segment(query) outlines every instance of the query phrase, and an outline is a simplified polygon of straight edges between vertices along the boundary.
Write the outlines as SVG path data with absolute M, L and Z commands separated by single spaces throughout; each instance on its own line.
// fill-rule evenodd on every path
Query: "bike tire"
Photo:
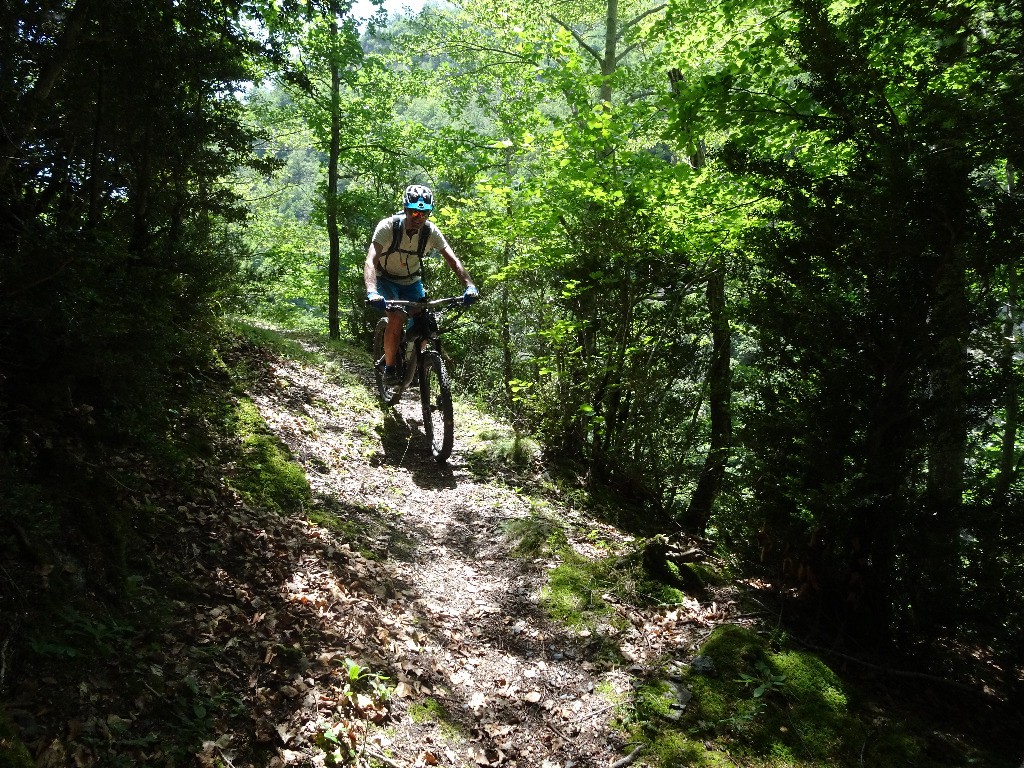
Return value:
M 438 463 L 444 463 L 450 457 L 453 447 L 454 425 L 450 381 L 444 361 L 438 352 L 432 350 L 424 353 L 421 358 L 420 387 L 424 431 L 431 449 L 432 456 Z
M 384 358 L 384 338 L 388 324 L 388 319 L 382 316 L 375 327 L 373 346 L 374 371 L 377 393 L 381 401 L 386 405 L 395 405 L 400 399 L 403 389 L 402 384 L 388 384 L 385 380 L 383 366 L 377 363 Z

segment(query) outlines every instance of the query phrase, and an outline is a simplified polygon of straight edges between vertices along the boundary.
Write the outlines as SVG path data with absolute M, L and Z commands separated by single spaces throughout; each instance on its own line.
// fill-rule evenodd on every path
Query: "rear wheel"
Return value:
M 420 390 L 423 413 L 424 431 L 431 447 L 431 452 L 436 461 L 443 463 L 449 458 L 453 447 L 453 409 L 448 374 L 442 358 L 436 351 L 429 351 L 422 354 L 420 374 Z
M 399 400 L 402 393 L 402 384 L 390 384 L 385 380 L 384 361 L 384 338 L 388 325 L 388 317 L 382 317 L 375 328 L 373 346 L 374 373 L 378 395 L 383 403 L 387 405 L 395 405 Z

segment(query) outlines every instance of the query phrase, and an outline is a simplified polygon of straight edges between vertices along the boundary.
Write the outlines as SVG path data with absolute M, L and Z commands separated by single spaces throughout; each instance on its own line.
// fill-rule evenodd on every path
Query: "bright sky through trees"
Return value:
M 426 0 L 384 0 L 383 5 L 389 16 L 402 12 L 417 13 L 423 6 Z M 367 18 L 373 15 L 375 11 L 374 5 L 368 0 L 355 0 L 352 11 L 354 16 L 358 18 Z

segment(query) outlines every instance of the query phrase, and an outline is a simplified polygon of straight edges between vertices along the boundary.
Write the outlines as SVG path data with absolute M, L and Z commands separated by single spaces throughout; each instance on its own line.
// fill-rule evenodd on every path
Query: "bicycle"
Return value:
M 454 427 L 450 380 L 442 355 L 439 335 L 446 331 L 440 328 L 438 321 L 455 303 L 464 308 L 463 296 L 423 301 L 387 300 L 386 311 L 399 311 L 415 317 L 411 330 L 404 322 L 396 363 L 400 372 L 395 382 L 386 381 L 384 369 L 384 337 L 388 324 L 388 317 L 382 317 L 376 325 L 373 342 L 374 370 L 378 395 L 383 403 L 390 406 L 398 403 L 404 391 L 411 386 L 418 373 L 424 432 L 430 444 L 433 458 L 443 464 L 450 456 L 453 446 Z

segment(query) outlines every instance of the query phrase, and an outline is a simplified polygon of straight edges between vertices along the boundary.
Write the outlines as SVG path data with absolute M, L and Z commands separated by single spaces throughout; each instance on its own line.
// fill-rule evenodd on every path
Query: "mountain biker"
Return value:
M 422 280 L 421 255 L 437 249 L 465 286 L 463 301 L 467 306 L 479 299 L 479 294 L 468 273 L 438 228 L 427 221 L 433 208 L 433 194 L 429 187 L 414 184 L 407 187 L 403 195 L 404 213 L 383 219 L 377 224 L 368 250 L 364 267 L 364 276 L 368 304 L 384 311 L 388 300 L 421 301 L 427 296 Z M 389 321 L 384 339 L 385 359 L 385 379 L 393 382 L 398 376 L 398 352 L 405 315 L 398 311 L 387 311 Z M 419 241 L 422 234 L 426 239 L 425 247 L 421 247 Z

